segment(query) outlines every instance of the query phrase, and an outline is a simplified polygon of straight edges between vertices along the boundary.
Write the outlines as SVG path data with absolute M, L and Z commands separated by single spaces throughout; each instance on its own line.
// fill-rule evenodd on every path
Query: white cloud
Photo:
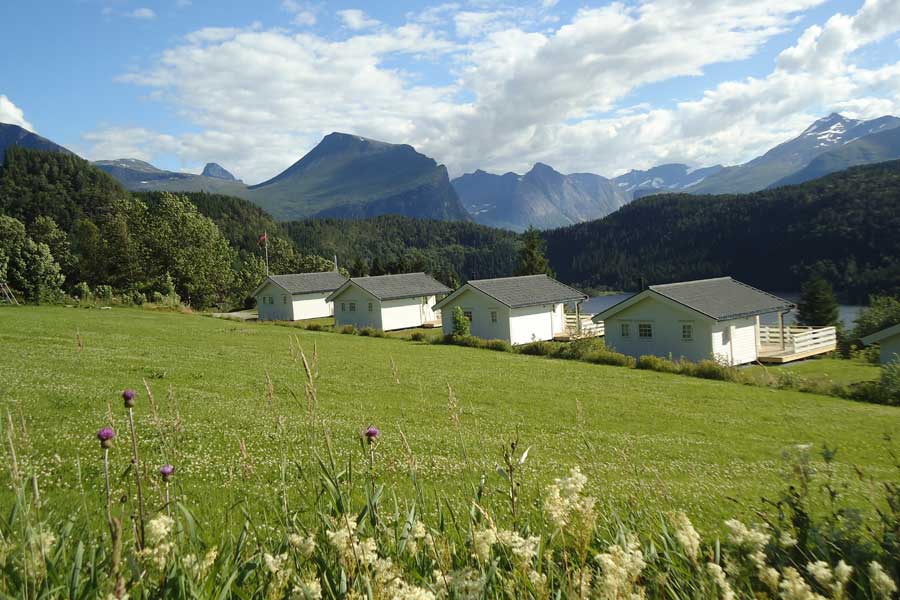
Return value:
M 156 18 L 156 14 L 154 10 L 150 8 L 145 7 L 137 8 L 130 12 L 128 16 L 135 19 L 144 20 L 151 20 Z
M 33 132 L 34 128 L 32 124 L 26 120 L 22 109 L 17 106 L 5 95 L 0 94 L 0 123 L 13 124 Z
M 281 5 L 283 9 L 293 14 L 292 23 L 299 26 L 313 26 L 317 21 L 315 11 L 312 7 L 304 3 L 298 2 L 295 0 L 283 0 Z
M 379 25 L 379 21 L 369 18 L 362 10 L 356 9 L 337 10 L 337 14 L 341 19 L 346 27 L 355 31 L 366 29 Z
M 538 159 L 565 171 L 590 171 L 608 174 L 675 160 L 701 164 L 739 162 L 797 133 L 825 112 L 835 109 L 866 118 L 900 110 L 900 62 L 869 69 L 852 63 L 855 51 L 900 30 L 900 2 L 868 0 L 855 15 L 838 15 L 797 35 L 795 44 L 781 53 L 768 75 L 719 83 L 693 99 L 662 107 L 636 101 L 632 95 L 650 85 L 678 78 L 701 76 L 709 66 L 748 59 L 773 38 L 791 30 L 798 16 L 823 0 L 695 0 L 689 12 L 681 0 L 649 0 L 632 7 L 617 3 L 579 11 L 561 26 L 547 30 L 529 13 L 489 3 L 483 10 L 446 3 L 409 16 L 405 25 L 349 34 L 344 40 L 278 30 L 215 28 L 198 30 L 164 53 L 154 65 L 122 79 L 151 89 L 152 95 L 176 106 L 202 133 L 170 137 L 144 132 L 144 156 L 168 147 L 187 163 L 203 162 L 210 154 L 220 158 L 251 182 L 267 178 L 295 161 L 329 131 L 347 131 L 388 141 L 410 143 L 448 166 L 454 175 L 477 168 L 499 171 L 528 169 Z M 443 69 L 452 76 L 448 83 L 429 84 L 416 74 L 419 67 Z M 127 149 L 113 128 L 94 135 L 98 147 Z

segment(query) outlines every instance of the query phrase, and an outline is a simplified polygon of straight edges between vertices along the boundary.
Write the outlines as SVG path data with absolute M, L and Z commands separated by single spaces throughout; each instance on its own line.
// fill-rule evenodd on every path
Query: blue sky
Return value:
M 442 2 L 309 2 L 301 0 L 259 0 L 254 2 L 57 0 L 0 3 L 0 22 L 4 23 L 0 75 L 0 121 L 19 123 L 92 159 L 138 157 L 165 168 L 198 171 L 206 161 L 217 161 L 252 183 L 267 178 L 295 161 L 333 129 L 413 145 L 444 163 L 454 175 L 475 169 L 524 171 L 539 160 L 564 171 L 590 171 L 608 175 L 676 160 L 694 165 L 740 162 L 804 129 L 809 122 L 834 110 L 863 119 L 900 110 L 900 3 L 893 0 L 646 0 L 621 3 L 536 0 L 530 3 L 469 0 Z

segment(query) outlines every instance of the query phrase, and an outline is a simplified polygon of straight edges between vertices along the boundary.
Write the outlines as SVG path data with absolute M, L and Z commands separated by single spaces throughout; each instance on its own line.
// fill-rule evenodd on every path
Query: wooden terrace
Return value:
M 791 362 L 834 351 L 837 347 L 837 333 L 835 327 L 806 327 L 805 326 L 762 326 L 758 327 L 759 335 L 757 343 L 759 362 L 771 364 L 781 364 Z

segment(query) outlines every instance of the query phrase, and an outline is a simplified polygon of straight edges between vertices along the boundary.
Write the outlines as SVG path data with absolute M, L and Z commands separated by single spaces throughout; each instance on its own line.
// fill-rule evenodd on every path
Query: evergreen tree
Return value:
M 839 318 L 838 303 L 830 283 L 822 277 L 816 277 L 809 280 L 802 286 L 800 302 L 798 304 L 798 322 L 805 326 L 830 326 L 839 324 Z
M 523 246 L 519 253 L 519 264 L 515 275 L 528 275 L 545 274 L 553 277 L 553 273 L 550 268 L 549 263 L 544 254 L 545 248 L 545 243 L 539 231 L 531 225 L 523 235 Z
M 459 306 L 455 306 L 452 315 L 453 323 L 453 336 L 460 337 L 468 337 L 471 333 L 471 325 L 469 320 L 465 315 L 463 309 Z

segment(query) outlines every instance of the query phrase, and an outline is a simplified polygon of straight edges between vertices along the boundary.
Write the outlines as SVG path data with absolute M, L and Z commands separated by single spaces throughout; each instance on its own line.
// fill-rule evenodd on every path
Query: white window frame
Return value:
M 370 301 L 368 303 L 368 312 L 373 312 L 373 303 L 374 302 Z
M 653 324 L 648 322 L 638 323 L 638 339 L 648 340 L 653 339 Z M 649 335 L 643 335 L 644 328 L 647 328 L 646 331 L 649 331 Z
M 350 301 L 352 302 L 349 302 L 349 312 L 356 312 L 356 304 L 354 301 Z
M 620 325 L 620 334 L 622 338 L 630 338 L 630 328 L 631 322 L 621 322 Z
M 288 302 L 288 297 L 287 295 L 283 295 L 283 304 L 287 304 Z
M 466 319 L 468 319 L 470 325 L 473 321 L 474 314 L 472 309 L 463 309 L 463 314 Z
M 346 304 L 345 302 L 341 302 L 341 311 L 342 313 L 346 312 Z
M 498 311 L 496 310 L 491 310 L 490 313 L 491 324 L 496 324 L 498 321 Z
M 681 323 L 681 337 L 682 341 L 693 341 L 694 337 L 694 327 L 693 323 Z

